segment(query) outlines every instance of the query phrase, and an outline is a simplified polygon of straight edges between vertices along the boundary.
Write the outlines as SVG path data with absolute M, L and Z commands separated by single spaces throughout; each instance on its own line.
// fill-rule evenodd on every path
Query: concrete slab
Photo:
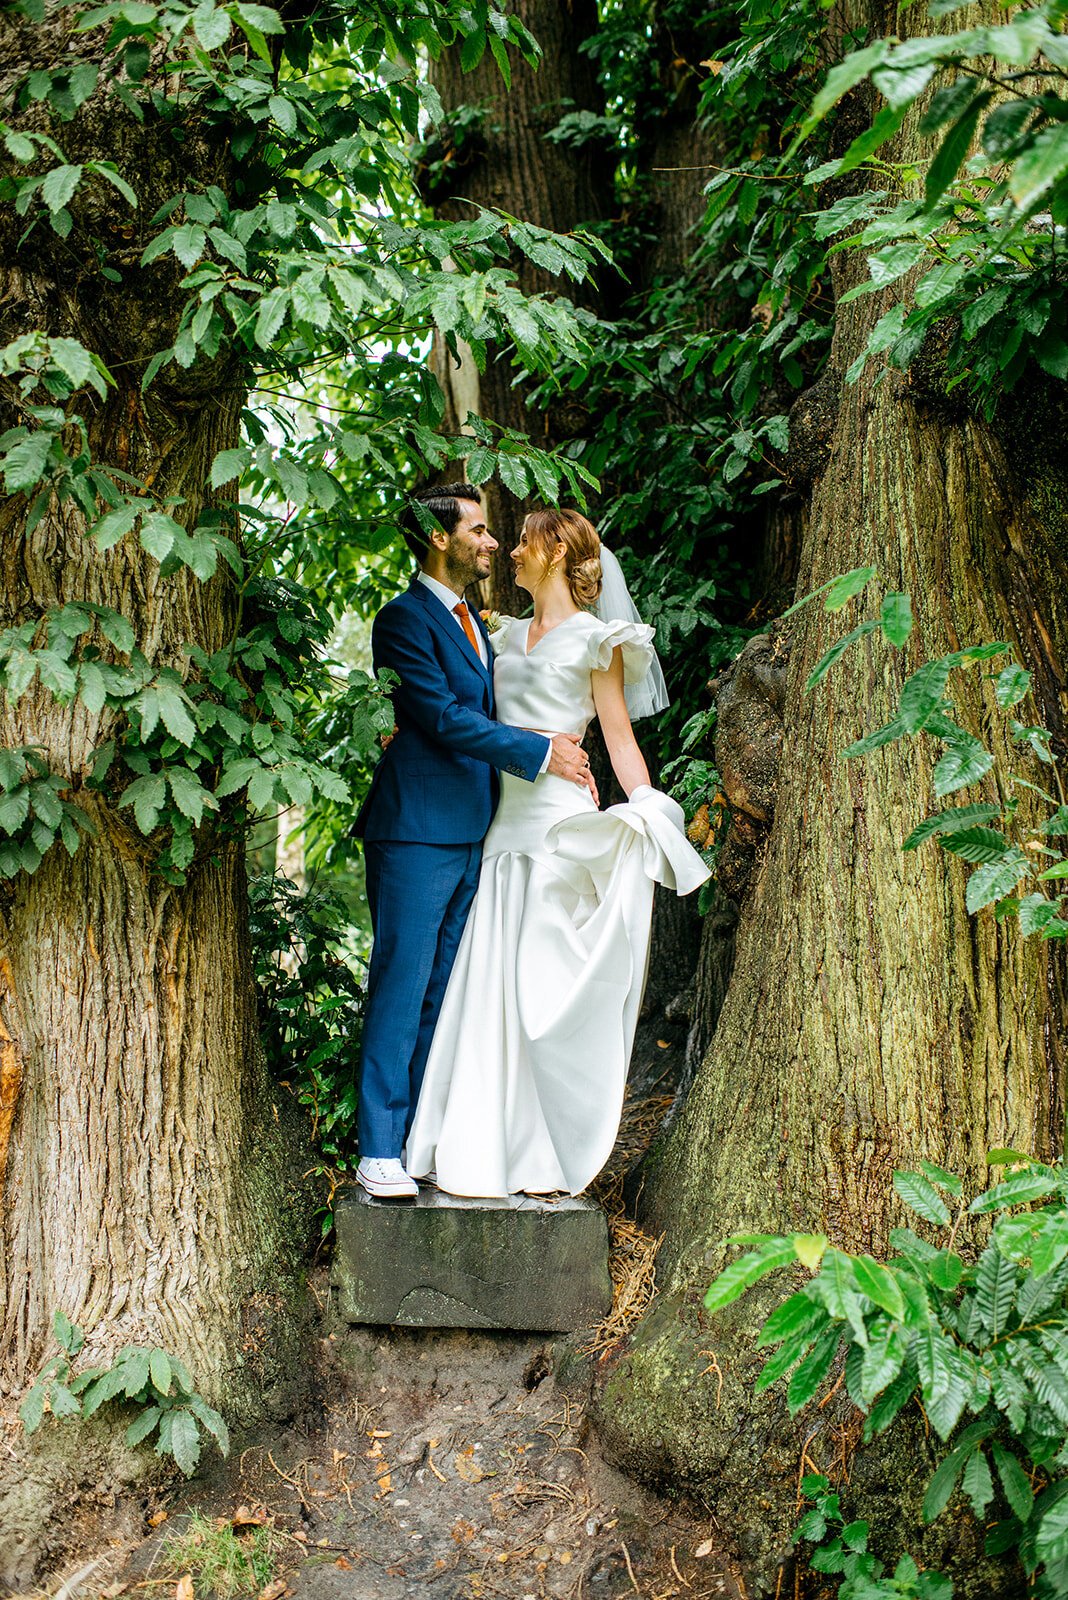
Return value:
M 570 1332 L 597 1322 L 610 1309 L 612 1293 L 608 1267 L 608 1230 L 603 1211 L 584 1197 L 547 1201 L 518 1196 L 502 1199 L 464 1199 L 425 1187 L 415 1203 L 379 1202 L 360 1190 L 339 1201 L 335 1211 L 336 1244 L 331 1280 L 337 1291 L 339 1313 L 349 1322 L 362 1324 L 507 1329 L 525 1331 Z

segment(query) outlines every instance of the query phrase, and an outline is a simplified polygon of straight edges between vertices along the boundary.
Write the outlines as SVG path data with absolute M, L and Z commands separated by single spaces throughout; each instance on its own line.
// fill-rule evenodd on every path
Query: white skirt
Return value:
M 500 806 L 485 842 L 479 885 L 446 992 L 407 1146 L 407 1168 L 414 1177 L 435 1173 L 439 1188 L 462 1196 L 503 1197 L 515 1192 L 581 1192 L 606 1163 L 616 1136 L 647 966 L 654 881 L 688 894 L 709 872 L 683 836 L 681 808 L 666 795 L 643 787 L 629 803 L 598 812 L 585 789 L 546 774 L 531 784 L 503 774 Z

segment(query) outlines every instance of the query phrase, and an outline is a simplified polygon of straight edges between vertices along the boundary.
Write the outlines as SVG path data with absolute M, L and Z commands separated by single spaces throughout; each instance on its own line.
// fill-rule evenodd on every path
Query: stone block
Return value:
M 578 1330 L 597 1321 L 611 1308 L 612 1291 L 608 1268 L 608 1233 L 604 1212 L 589 1199 L 567 1198 L 552 1202 L 517 1196 L 506 1199 L 464 1199 L 426 1188 L 413 1203 L 377 1202 L 361 1190 L 339 1201 L 335 1211 L 336 1243 L 332 1272 L 341 1317 L 352 1323 L 562 1332 Z

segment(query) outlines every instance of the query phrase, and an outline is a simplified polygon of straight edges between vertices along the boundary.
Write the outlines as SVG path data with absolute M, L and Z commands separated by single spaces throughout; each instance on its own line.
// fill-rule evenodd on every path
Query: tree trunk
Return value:
M 513 57 L 511 88 L 505 89 L 495 62 L 488 53 L 474 70 L 463 73 L 458 49 L 447 50 L 432 66 L 431 75 L 448 117 L 462 107 L 486 107 L 479 134 L 448 178 L 423 194 L 440 216 L 452 218 L 470 215 L 470 204 L 502 210 L 529 223 L 565 234 L 604 215 L 611 202 L 611 167 L 601 147 L 592 142 L 577 149 L 545 139 L 567 110 L 602 110 L 594 69 L 580 45 L 597 29 L 595 0 L 520 0 L 515 10 L 543 48 L 543 60 L 536 71 Z M 458 368 L 438 340 L 432 360 L 450 405 L 447 423 L 459 428 L 470 409 L 500 425 L 532 434 L 535 444 L 548 448 L 569 436 L 567 402 L 547 411 L 530 411 L 523 385 L 513 386 L 514 372 L 507 356 L 493 356 L 480 376 L 469 354 Z M 518 501 L 493 480 L 484 487 L 488 522 L 500 544 L 491 579 L 490 605 L 509 614 L 521 614 L 529 604 L 528 596 L 516 590 L 508 554 L 517 542 L 521 523 L 534 500 Z M 525 293 L 562 294 L 591 305 L 597 295 L 594 285 L 579 288 L 559 282 L 524 258 L 516 258 L 518 282 Z
M 283 1331 L 300 1265 L 299 1208 L 286 1178 L 283 1135 L 257 1047 L 241 834 L 203 827 L 185 886 L 170 886 L 153 869 L 154 849 L 117 805 L 117 792 L 85 789 L 95 750 L 116 732 L 116 712 L 60 702 L 38 682 L 17 704 L 0 698 L 0 747 L 37 746 L 96 824 L 72 859 L 56 844 L 32 876 L 23 873 L 0 889 L 0 1154 L 4 1199 L 0 1300 L 0 1380 L 6 1393 L 21 1390 L 48 1355 L 53 1314 L 61 1309 L 87 1332 L 87 1355 L 107 1361 L 127 1341 L 160 1345 L 185 1360 L 202 1394 L 240 1419 L 260 1412 L 284 1355 Z M 96 461 L 133 473 L 162 497 L 184 496 L 178 515 L 191 527 L 201 511 L 210 463 L 218 450 L 236 445 L 244 384 L 234 367 L 172 369 L 142 396 L 139 381 L 147 359 L 174 336 L 175 277 L 137 267 L 156 207 L 176 189 L 228 182 L 231 158 L 224 139 L 189 125 L 182 145 L 150 113 L 143 127 L 102 95 L 62 131 L 68 160 L 115 159 L 140 196 L 136 215 L 93 187 L 63 248 L 52 248 L 40 231 L 21 244 L 23 222 L 9 215 L 0 231 L 1 343 L 30 328 L 78 339 L 99 353 L 118 378 L 105 403 L 79 393 Z M 168 579 L 131 536 L 104 554 L 87 537 L 84 516 L 54 499 L 33 532 L 26 533 L 26 498 L 16 494 L 0 510 L 1 625 L 16 626 L 67 602 L 89 601 L 124 613 L 149 664 L 188 672 L 187 641 L 215 651 L 231 637 L 237 617 L 237 588 L 225 573 L 203 584 L 184 569 Z M 65 57 L 71 23 L 16 24 L 9 20 L 0 59 L 0 80 Z M 87 233 L 105 237 L 123 282 L 82 294 L 82 266 L 95 261 Z M 47 125 L 40 105 L 26 114 L 23 126 Z M 10 392 L 1 398 L 8 425 L 15 405 Z M 279 1316 L 278 1335 L 263 1333 L 272 1313 Z M 72 1452 L 83 1447 L 70 1424 Z
M 830 617 L 815 603 L 793 623 L 781 772 L 771 839 L 739 927 L 737 963 L 709 1053 L 645 1184 L 646 1225 L 668 1234 L 658 1267 L 662 1291 L 608 1384 L 598 1410 L 602 1433 L 617 1460 L 646 1479 L 690 1487 L 707 1500 L 749 1564 L 758 1592 L 772 1591 L 794 1512 L 800 1441 L 818 1470 L 849 1446 L 834 1407 L 808 1410 L 789 1426 L 780 1389 L 756 1398 L 753 1332 L 786 1287 L 777 1281 L 709 1322 L 699 1307 L 704 1288 L 730 1255 L 721 1242 L 734 1232 L 822 1231 L 842 1247 L 883 1253 L 897 1214 L 890 1173 L 926 1157 L 985 1186 L 985 1150 L 1007 1144 L 1049 1157 L 1061 1147 L 1066 1006 L 1063 952 L 964 907 L 965 869 L 932 846 L 904 856 L 902 839 L 932 807 L 930 749 L 910 740 L 846 764 L 840 750 L 893 715 L 904 677 L 928 658 L 973 641 L 1008 640 L 1033 672 L 1040 714 L 1059 739 L 1064 725 L 1063 665 L 1068 638 L 1068 466 L 1052 441 L 1064 438 L 1065 404 L 1050 386 L 1032 387 L 1026 417 L 1007 403 L 994 425 L 978 419 L 939 386 L 937 366 L 922 356 L 909 375 L 877 374 L 873 364 L 853 387 L 842 379 L 892 295 L 841 305 L 824 390 L 837 404 L 802 549 L 799 594 L 859 565 L 875 565 L 886 588 L 911 593 L 918 622 L 902 658 L 870 638 L 852 649 L 811 696 L 802 687 L 820 654 L 864 612 Z M 982 799 L 998 798 L 997 772 L 1026 766 L 997 736 L 978 674 L 954 692 L 963 725 L 993 738 L 998 765 L 979 788 Z M 913 1461 L 889 1435 L 903 1494 L 925 1487 L 922 1450 Z M 859 270 L 852 255 L 834 257 L 838 298 Z

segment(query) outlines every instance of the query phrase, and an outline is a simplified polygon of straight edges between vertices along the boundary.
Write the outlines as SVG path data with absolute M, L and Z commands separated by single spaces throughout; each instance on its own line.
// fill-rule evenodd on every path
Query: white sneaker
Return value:
M 394 1158 L 363 1158 L 359 1163 L 356 1174 L 357 1180 L 368 1193 L 377 1198 L 416 1198 L 419 1192 L 418 1185 L 405 1171 L 400 1161 Z

